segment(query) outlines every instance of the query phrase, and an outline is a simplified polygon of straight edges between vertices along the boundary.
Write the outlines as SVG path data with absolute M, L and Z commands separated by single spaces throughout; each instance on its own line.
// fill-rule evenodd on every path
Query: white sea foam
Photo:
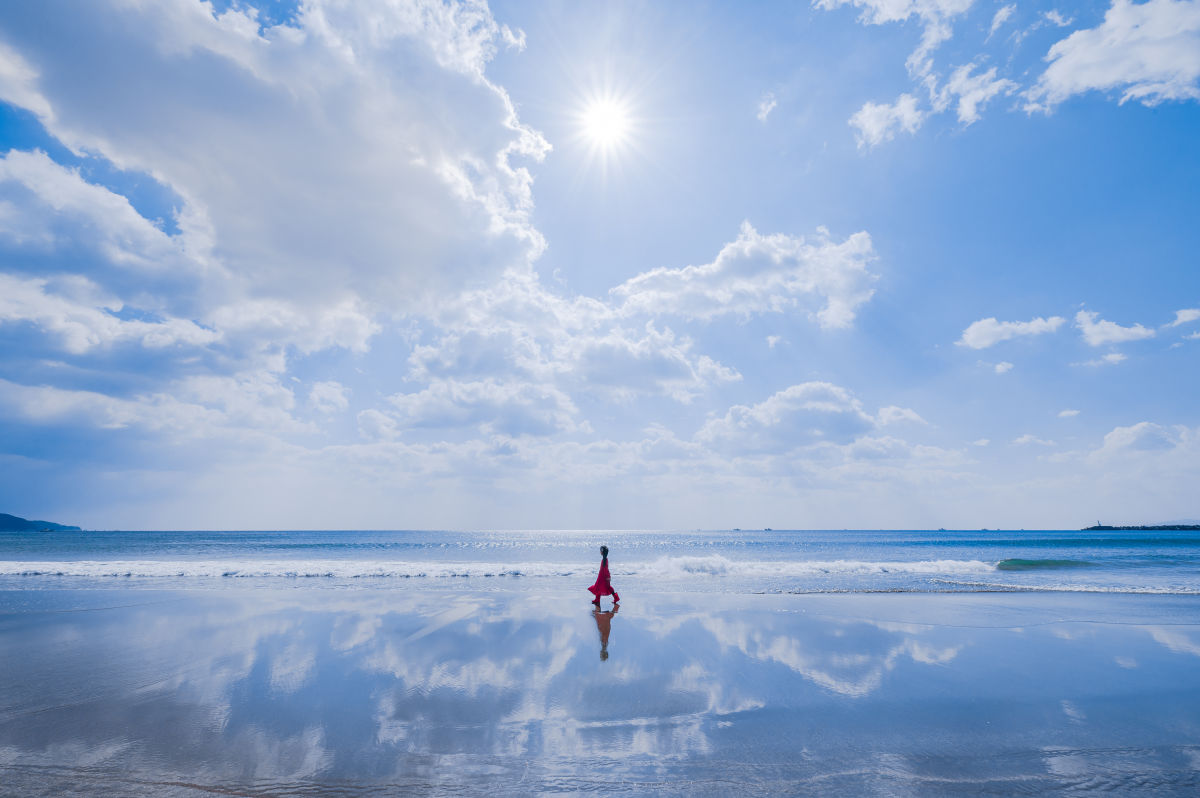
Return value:
M 1200 595 L 1200 590 L 1193 587 L 1173 586 L 1119 585 L 1098 585 L 1058 583 L 1022 584 L 1000 582 L 945 580 L 934 579 L 933 581 L 952 586 L 982 591 L 1026 592 L 1067 592 L 1090 593 L 1142 594 L 1155 595 Z
M 113 578 L 325 578 L 344 579 L 526 577 L 593 576 L 596 567 L 548 562 L 509 563 L 436 561 L 385 561 L 344 559 L 270 560 L 217 560 L 25 561 L 0 561 L 0 576 L 39 576 Z M 794 578 L 842 575 L 928 574 L 949 576 L 993 572 L 996 564 L 973 560 L 933 560 L 904 562 L 839 560 L 826 561 L 736 560 L 717 555 L 665 557 L 646 563 L 635 563 L 613 568 L 614 578 L 633 576 L 665 580 L 693 579 L 697 576 L 743 578 Z
M 112 577 L 145 578 L 212 578 L 216 577 L 237 578 L 431 578 L 572 575 L 572 569 L 551 563 L 532 563 L 518 564 L 438 561 L 431 562 L 393 561 L 389 562 L 341 559 L 321 560 L 178 560 L 82 561 L 0 562 L 0 575 L 15 576 Z
M 686 578 L 698 575 L 746 577 L 799 577 L 829 575 L 937 574 L 948 575 L 994 572 L 996 564 L 975 560 L 868 561 L 850 560 L 808 561 L 754 561 L 732 560 L 719 555 L 699 556 L 664 557 L 637 570 L 636 574 L 664 578 Z

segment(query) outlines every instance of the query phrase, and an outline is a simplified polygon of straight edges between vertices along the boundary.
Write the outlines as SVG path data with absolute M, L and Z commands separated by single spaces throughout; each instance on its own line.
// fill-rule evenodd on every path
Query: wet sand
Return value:
M 290 588 L 233 591 L 39 590 L 0 592 L 0 795 L 365 795 L 402 793 L 505 794 L 602 791 L 629 794 L 1038 794 L 1089 791 L 1191 795 L 1200 793 L 1200 599 L 1184 596 L 1019 594 L 883 595 L 630 595 L 615 615 L 594 615 L 587 594 Z

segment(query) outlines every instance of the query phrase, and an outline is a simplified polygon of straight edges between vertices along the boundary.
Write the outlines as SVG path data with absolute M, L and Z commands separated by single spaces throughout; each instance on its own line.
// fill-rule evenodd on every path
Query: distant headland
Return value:
M 1180 524 L 1146 525 L 1114 526 L 1097 524 L 1083 529 L 1082 531 L 1200 531 L 1200 524 Z
M 36 520 L 30 520 L 4 513 L 0 513 L 0 531 L 83 531 L 77 526 L 64 525 L 46 521 Z

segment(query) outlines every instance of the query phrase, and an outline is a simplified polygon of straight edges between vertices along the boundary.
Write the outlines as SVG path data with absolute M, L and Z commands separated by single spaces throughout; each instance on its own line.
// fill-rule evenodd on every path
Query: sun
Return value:
M 581 132 L 593 147 L 603 150 L 614 150 L 627 142 L 631 131 L 631 120 L 628 106 L 619 100 L 607 97 L 594 99 L 587 103 L 580 114 Z
M 573 102 L 565 103 L 563 111 L 580 175 L 586 175 L 606 181 L 640 168 L 638 164 L 644 159 L 649 129 L 643 110 L 646 106 L 635 90 L 610 86 L 610 81 L 602 81 L 600 85 L 577 91 Z

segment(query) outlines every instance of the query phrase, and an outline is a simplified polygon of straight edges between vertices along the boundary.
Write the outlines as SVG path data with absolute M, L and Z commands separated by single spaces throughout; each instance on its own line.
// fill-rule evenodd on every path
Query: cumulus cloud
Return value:
M 47 407 L 91 408 L 89 412 L 53 413 L 22 402 L 22 416 L 43 423 L 74 422 L 113 428 L 165 428 L 164 409 L 205 418 L 198 430 L 234 425 L 295 432 L 307 429 L 292 418 L 294 396 L 278 382 L 291 357 L 338 348 L 365 355 L 388 319 L 425 310 L 431 297 L 449 300 L 473 285 L 491 285 L 504 273 L 526 274 L 545 244 L 531 222 L 531 177 L 525 166 L 548 152 L 544 138 L 521 123 L 505 91 L 488 80 L 484 69 L 498 46 L 522 47 L 524 34 L 496 24 L 484 3 L 415 2 L 381 7 L 313 0 L 284 25 L 261 24 L 251 7 L 215 12 L 209 4 L 171 0 L 159 3 L 92 2 L 65 15 L 50 7 L 4 18 L 0 48 L 0 99 L 31 112 L 83 167 L 65 166 L 41 151 L 0 154 L 0 325 L 34 352 L 50 350 L 67 361 L 58 373 L 77 375 L 102 356 L 106 391 L 121 378 L 140 393 L 102 400 L 100 393 L 70 389 L 51 394 Z M 173 206 L 159 209 L 167 220 L 151 220 L 118 191 L 127 178 L 150 182 Z M 307 405 L 324 415 L 348 409 L 347 388 L 328 380 L 311 386 Z M 370 438 L 392 438 L 397 423 L 376 411 L 359 415 L 360 426 Z M 687 357 L 694 383 L 726 377 L 730 371 L 693 353 Z M 116 188 L 91 182 L 91 173 L 120 170 Z M 126 91 L 128 74 L 139 74 L 137 91 Z M 146 369 L 145 351 L 157 352 L 154 369 Z
M 128 430 L 139 433 L 155 433 L 170 441 L 224 438 L 234 434 L 242 438 L 267 434 L 289 434 L 312 432 L 311 428 L 293 419 L 294 394 L 268 374 L 248 373 L 226 377 L 199 376 L 181 380 L 167 391 L 123 397 L 110 396 L 97 391 L 23 385 L 0 379 L 0 403 L 6 417 L 40 425 L 69 426 L 107 430 Z
M 997 343 L 1017 337 L 1039 335 L 1054 332 L 1065 322 L 1064 318 L 1055 316 L 1048 318 L 1037 317 L 1027 322 L 999 322 L 994 316 L 974 322 L 966 328 L 957 344 L 974 349 L 985 349 Z
M 753 406 L 735 405 L 722 417 L 712 418 L 696 434 L 697 441 L 721 450 L 737 453 L 765 453 L 786 451 L 800 446 L 819 442 L 846 443 L 875 428 L 877 421 L 864 411 L 861 402 L 844 388 L 825 382 L 807 382 L 790 387 Z
M 997 374 L 1002 374 L 1006 373 L 1014 368 L 1014 363 L 1005 361 L 994 364 L 994 372 Z
M 1135 99 L 1149 106 L 1171 100 L 1200 99 L 1200 3 L 1195 0 L 1151 0 L 1136 4 L 1128 0 L 1114 0 L 1102 23 L 1094 28 L 1077 31 L 1052 46 L 1046 58 L 1050 64 L 1027 94 L 1027 110 L 1049 110 L 1070 97 L 1092 91 L 1120 91 L 1120 103 Z
M 643 334 L 634 334 L 617 327 L 602 335 L 581 337 L 571 349 L 571 376 L 595 387 L 607 387 L 620 396 L 635 392 L 663 392 L 681 401 L 688 401 L 702 388 L 709 385 L 740 380 L 742 376 L 735 370 L 724 366 L 704 354 L 696 357 L 689 354 L 693 344 L 687 339 L 678 339 L 669 328 L 661 332 L 648 323 Z
M 846 328 L 853 323 L 857 309 L 871 298 L 876 277 L 866 266 L 876 257 L 869 234 L 858 232 L 839 243 L 832 240 L 827 230 L 820 227 L 814 241 L 782 234 L 762 235 L 748 223 L 744 223 L 737 239 L 723 248 L 712 263 L 681 268 L 660 268 L 644 272 L 611 290 L 623 314 L 675 315 L 695 319 L 710 319 L 724 315 L 748 315 L 801 308 L 809 311 L 822 328 Z
M 1085 342 L 1089 345 L 1094 347 L 1109 344 L 1121 343 L 1154 337 L 1156 332 L 1139 324 L 1123 327 L 1113 322 L 1105 320 L 1097 321 L 1099 314 L 1095 312 L 1080 310 L 1075 317 L 1075 325 L 1080 331 Z
M 409 360 L 411 380 L 426 380 L 440 378 L 479 379 L 520 378 L 559 386 L 564 390 L 583 390 L 625 400 L 639 394 L 663 394 L 687 402 L 711 385 L 742 379 L 737 371 L 694 351 L 693 340 L 647 321 L 641 328 L 628 326 L 628 315 L 608 304 L 583 297 L 567 298 L 549 291 L 530 275 L 518 275 L 484 290 L 469 292 L 458 300 L 440 306 L 433 320 L 441 331 L 430 343 L 416 345 Z
M 164 318 L 151 321 L 121 318 L 117 315 L 124 307 L 123 302 L 106 294 L 84 276 L 66 277 L 55 280 L 39 279 L 23 279 L 0 273 L 0 325 L 7 323 L 28 322 L 54 338 L 65 352 L 79 356 L 97 348 L 110 348 L 125 342 L 134 342 L 148 349 L 164 349 L 170 347 L 203 347 L 218 340 L 221 334 L 186 319 Z
M 0 97 L 6 102 L 29 111 L 41 119 L 52 119 L 55 113 L 49 102 L 37 88 L 39 73 L 17 52 L 0 40 Z
M 313 384 L 309 393 L 309 404 L 320 413 L 330 414 L 340 412 L 349 408 L 348 389 L 337 381 L 322 381 Z
M 396 439 L 400 433 L 397 423 L 393 418 L 374 408 L 358 412 L 356 419 L 358 428 L 361 437 L 370 441 L 388 441 Z
M 1017 445 L 1027 445 L 1032 444 L 1042 446 L 1052 446 L 1057 445 L 1052 441 L 1042 439 L 1030 433 L 1026 433 L 1013 440 L 1013 443 Z
M 422 391 L 410 394 L 397 394 L 389 397 L 399 428 L 476 428 L 483 434 L 500 433 L 511 436 L 530 435 L 548 435 L 556 432 L 576 430 L 577 409 L 569 397 L 552 386 L 512 382 L 438 380 Z
M 907 422 L 922 425 L 929 424 L 923 418 L 912 409 L 895 406 L 887 406 L 880 409 L 877 415 L 877 423 L 882 426 L 900 422 Z
M 215 257 L 247 291 L 311 305 L 352 295 L 396 308 L 488 276 L 541 251 L 542 241 L 527 219 L 532 205 L 529 173 L 516 161 L 540 158 L 548 148 L 543 138 L 520 123 L 506 94 L 483 76 L 501 31 L 484 7 L 428 1 L 405 7 L 309 2 L 290 24 L 260 28 L 252 13 L 237 8 L 218 14 L 202 3 L 89 3 L 71 12 L 17 15 L 5 20 L 6 37 L 32 75 L 41 105 L 9 80 L 0 82 L 2 98 L 36 113 L 51 134 L 78 152 L 98 153 L 119 167 L 152 175 L 181 199 L 180 213 L 203 221 Z M 124 91 L 127 74 L 140 74 L 137 92 Z M 12 75 L 11 53 L 3 59 Z
M 1056 414 L 1060 418 L 1066 418 L 1078 416 L 1081 412 L 1077 409 L 1065 409 Z
M 926 114 L 917 108 L 917 99 L 912 94 L 905 93 L 900 95 L 894 104 L 881 104 L 866 102 L 850 119 L 848 124 L 856 130 L 857 147 L 870 149 L 894 138 L 898 131 L 914 133 L 920 128 Z
M 1115 428 L 1104 437 L 1102 446 L 1091 454 L 1092 459 L 1102 460 L 1132 452 L 1144 452 L 1168 450 L 1174 448 L 1181 440 L 1181 430 L 1168 428 L 1152 422 L 1144 421 L 1128 426 Z

